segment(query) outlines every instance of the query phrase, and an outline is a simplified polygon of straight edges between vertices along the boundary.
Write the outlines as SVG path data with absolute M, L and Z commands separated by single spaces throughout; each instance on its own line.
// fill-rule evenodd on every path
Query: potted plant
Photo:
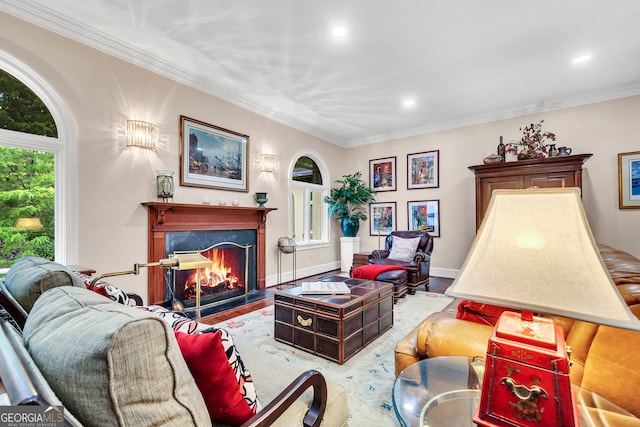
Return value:
M 368 204 L 375 201 L 374 195 L 377 193 L 362 181 L 360 172 L 355 172 L 357 173 L 344 175 L 342 179 L 336 180 L 338 186 L 331 189 L 329 196 L 326 196 L 324 200 L 329 206 L 328 212 L 329 216 L 341 220 L 341 226 L 342 232 L 345 237 L 355 237 L 359 229 L 359 220 L 367 220 L 367 208 Z
M 549 145 L 546 141 L 556 141 L 556 135 L 551 132 L 542 132 L 542 124 L 545 120 L 541 120 L 540 122 L 535 124 L 533 123 L 520 129 L 523 133 L 521 140 L 517 142 L 513 142 L 506 144 L 505 151 L 517 155 L 518 160 L 522 160 L 547 157 L 547 149 Z

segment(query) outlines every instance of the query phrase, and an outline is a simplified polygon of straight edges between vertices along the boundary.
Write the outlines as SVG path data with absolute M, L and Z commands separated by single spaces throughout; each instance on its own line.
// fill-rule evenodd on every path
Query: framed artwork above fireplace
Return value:
M 181 140 L 180 149 L 180 185 L 198 187 L 247 192 L 249 187 L 249 173 L 248 162 L 250 137 L 246 135 L 180 115 L 180 136 Z

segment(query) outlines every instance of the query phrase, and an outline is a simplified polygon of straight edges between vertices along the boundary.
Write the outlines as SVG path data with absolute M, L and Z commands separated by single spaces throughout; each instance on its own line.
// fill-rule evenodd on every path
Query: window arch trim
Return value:
M 318 153 L 312 151 L 304 150 L 294 154 L 288 169 L 288 173 L 287 177 L 289 186 L 288 191 L 288 210 L 291 214 L 294 208 L 293 204 L 292 195 L 294 188 L 302 188 L 311 189 L 328 193 L 330 179 L 329 174 L 329 170 L 326 163 Z M 323 185 L 302 182 L 293 180 L 293 173 L 297 160 L 304 156 L 308 157 L 315 162 L 322 176 Z M 330 228 L 326 205 L 323 199 L 322 204 L 322 238 L 318 240 L 298 242 L 298 250 L 303 250 L 321 247 L 329 246 Z M 288 226 L 289 234 L 292 234 L 294 227 L 292 220 L 292 215 L 288 215 Z

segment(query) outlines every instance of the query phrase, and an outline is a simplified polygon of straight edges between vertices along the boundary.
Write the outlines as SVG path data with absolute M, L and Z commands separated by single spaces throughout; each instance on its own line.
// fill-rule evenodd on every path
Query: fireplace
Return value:
M 203 268 L 196 270 L 167 270 L 167 282 L 172 286 L 167 286 L 166 299 L 171 300 L 175 299 L 183 303 L 186 309 L 195 307 L 199 282 L 200 296 L 200 306 L 204 308 L 244 296 L 256 289 L 256 235 L 255 230 L 203 230 L 205 231 L 166 232 L 166 250 L 168 254 L 197 251 L 212 261 L 211 267 Z
M 266 260 L 266 216 L 275 208 L 202 205 L 155 202 L 142 203 L 148 210 L 148 258 L 150 262 L 165 258 L 174 252 L 189 251 L 200 251 L 215 263 L 223 258 L 224 269 L 222 273 L 200 269 L 201 305 L 217 302 L 226 297 L 240 297 L 255 290 L 265 290 Z M 195 270 L 171 271 L 156 268 L 148 270 L 148 304 L 159 304 L 167 300 L 167 292 L 175 292 L 188 307 L 195 302 L 191 296 L 195 296 Z

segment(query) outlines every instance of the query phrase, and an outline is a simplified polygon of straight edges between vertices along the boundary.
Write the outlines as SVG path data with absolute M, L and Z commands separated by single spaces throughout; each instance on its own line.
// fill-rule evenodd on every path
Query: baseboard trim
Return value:
M 457 278 L 457 277 L 459 273 L 459 269 L 439 268 L 431 266 L 430 271 L 430 276 L 431 276 L 454 279 Z

